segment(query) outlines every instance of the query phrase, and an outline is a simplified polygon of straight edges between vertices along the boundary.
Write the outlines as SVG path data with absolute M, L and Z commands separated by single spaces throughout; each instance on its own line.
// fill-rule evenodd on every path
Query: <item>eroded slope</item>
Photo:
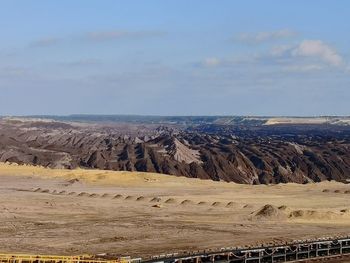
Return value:
M 298 183 L 317 182 L 327 180 L 345 181 L 350 178 L 350 147 L 349 132 L 345 130 L 317 130 L 280 128 L 238 129 L 233 129 L 228 126 L 201 126 L 182 128 L 176 127 L 135 124 L 102 125 L 81 123 L 32 120 L 28 121 L 3 119 L 0 123 L 0 161 L 31 164 L 54 168 L 74 168 L 79 167 L 112 170 L 140 171 L 153 172 L 197 178 L 230 181 L 249 184 L 294 182 Z

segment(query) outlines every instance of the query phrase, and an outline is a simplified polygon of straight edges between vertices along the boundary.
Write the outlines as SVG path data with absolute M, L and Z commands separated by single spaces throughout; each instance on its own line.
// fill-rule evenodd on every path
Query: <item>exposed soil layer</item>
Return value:
M 33 120 L 7 119 L 0 119 L 0 161 L 38 165 L 53 168 L 91 168 L 120 171 L 138 171 L 153 172 L 195 178 L 229 181 L 240 183 L 251 184 L 286 183 L 291 182 L 299 183 L 318 182 L 326 180 L 346 181 L 350 179 L 350 128 L 346 127 L 316 125 L 312 126 L 256 126 L 204 125 L 188 126 L 173 125 L 163 126 L 148 124 L 123 124 L 119 123 L 105 124 Z

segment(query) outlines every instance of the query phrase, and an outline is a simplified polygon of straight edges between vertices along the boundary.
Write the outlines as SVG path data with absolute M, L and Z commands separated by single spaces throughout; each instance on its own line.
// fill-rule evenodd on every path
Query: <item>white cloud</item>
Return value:
M 304 40 L 293 50 L 292 51 L 292 55 L 295 56 L 310 57 L 319 58 L 325 62 L 333 66 L 341 66 L 343 63 L 343 59 L 337 52 L 337 51 L 325 43 L 320 40 Z
M 221 60 L 217 58 L 213 57 L 212 58 L 208 58 L 204 59 L 204 61 L 202 63 L 203 66 L 210 67 L 215 67 L 220 65 L 221 64 Z
M 346 67 L 344 59 L 335 49 L 320 40 L 304 40 L 299 43 L 295 45 L 291 46 L 286 45 L 276 46 L 271 49 L 267 58 L 268 59 L 278 59 L 282 58 L 286 62 L 293 64 L 298 64 L 294 69 L 298 68 L 302 71 L 307 71 L 324 69 L 326 66 L 337 67 L 345 69 Z M 303 64 L 300 68 L 299 67 L 299 64 Z
M 279 45 L 281 46 L 276 46 L 272 47 L 270 51 L 270 55 L 280 57 L 278 56 L 282 56 L 289 52 L 292 48 L 293 50 L 293 46 L 287 45 Z
M 306 64 L 304 65 L 291 65 L 284 67 L 284 69 L 283 70 L 287 72 L 307 72 L 323 70 L 324 68 L 324 66 L 317 64 Z
M 155 37 L 164 36 L 166 32 L 158 31 L 122 31 L 117 30 L 113 31 L 100 31 L 90 32 L 84 35 L 85 39 L 92 41 L 104 41 L 120 39 L 131 38 L 142 38 Z
M 282 30 L 272 31 L 266 31 L 255 33 L 243 33 L 237 37 L 237 40 L 243 42 L 256 44 L 269 41 L 282 39 L 289 38 L 293 37 L 297 35 L 297 33 L 289 29 L 280 29 Z
M 210 68 L 224 68 L 229 69 L 245 67 L 246 68 L 255 69 L 260 67 L 262 71 L 269 70 L 287 73 L 313 73 L 322 74 L 319 72 L 328 72 L 333 69 L 345 72 L 350 72 L 350 67 L 342 56 L 333 48 L 320 40 L 303 40 L 294 44 L 286 45 L 280 45 L 272 47 L 266 54 L 266 52 L 254 55 L 250 54 L 239 59 L 237 58 L 225 58 L 209 57 L 196 64 L 203 67 Z

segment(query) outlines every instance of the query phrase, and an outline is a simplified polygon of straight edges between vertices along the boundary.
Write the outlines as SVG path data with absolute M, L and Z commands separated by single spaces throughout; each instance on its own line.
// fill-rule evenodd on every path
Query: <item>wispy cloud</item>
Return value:
M 325 67 L 321 65 L 317 64 L 300 64 L 296 65 L 290 65 L 283 67 L 283 71 L 288 72 L 303 72 L 305 73 L 310 72 L 323 70 Z
M 295 49 L 295 45 L 279 45 L 277 46 L 273 46 L 270 50 L 269 55 L 276 57 L 284 56 L 285 55 L 289 53 L 294 47 Z
M 59 65 L 72 67 L 87 66 L 92 66 L 97 65 L 101 63 L 101 60 L 99 59 L 87 58 L 89 59 L 83 59 L 72 61 L 63 62 L 59 63 Z
M 209 57 L 211 58 L 205 58 L 200 64 L 201 66 L 208 67 L 214 67 L 219 66 L 222 62 L 219 58 L 213 57 Z
M 54 46 L 60 43 L 63 43 L 69 41 L 76 41 L 83 40 L 89 42 L 100 42 L 121 40 L 130 39 L 135 39 L 133 40 L 142 39 L 166 36 L 166 32 L 160 31 L 150 31 L 144 30 L 136 31 L 118 30 L 106 31 L 100 30 L 102 31 L 93 31 L 84 33 L 76 34 L 70 36 L 56 37 L 47 37 L 35 40 L 28 45 L 31 47 L 40 48 Z
M 14 77 L 21 77 L 25 75 L 28 71 L 27 69 L 22 67 L 17 67 L 7 66 L 5 67 L 1 67 L 0 70 L 0 76 L 3 77 L 9 78 Z
M 165 35 L 165 32 L 159 31 L 125 31 L 116 30 L 112 31 L 99 31 L 89 32 L 85 34 L 84 34 L 83 38 L 89 41 L 108 41 L 122 39 L 136 39 L 145 38 L 160 37 Z
M 265 42 L 283 39 L 295 37 L 298 34 L 294 31 L 289 29 L 279 29 L 281 30 L 271 31 L 265 31 L 254 33 L 243 33 L 236 37 L 234 39 L 240 42 L 253 44 L 257 44 Z
M 33 41 L 30 45 L 30 46 L 35 47 L 46 47 L 53 46 L 59 43 L 61 40 L 60 38 L 52 37 L 46 37 L 48 38 L 37 39 L 39 40 Z
M 297 48 L 296 48 L 292 51 L 292 55 L 297 56 L 309 57 L 313 57 L 318 58 L 329 64 L 333 66 L 341 66 L 343 63 L 343 59 L 338 53 L 335 49 L 320 40 L 304 40 L 299 44 Z
M 271 70 L 271 72 L 298 73 L 316 73 L 322 71 L 338 70 L 345 72 L 349 72 L 350 70 L 345 58 L 333 47 L 320 40 L 306 40 L 299 41 L 299 43 L 274 46 L 269 49 L 257 54 L 247 54 L 242 57 L 225 57 L 221 58 L 213 57 L 206 58 L 195 64 L 203 68 L 237 69 L 241 67 L 248 68 L 257 70 L 259 67 L 262 71 L 267 70 Z

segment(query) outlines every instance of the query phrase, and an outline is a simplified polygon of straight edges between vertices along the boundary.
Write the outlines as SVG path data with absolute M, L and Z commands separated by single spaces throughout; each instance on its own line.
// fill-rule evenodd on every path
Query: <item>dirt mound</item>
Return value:
M 285 219 L 286 217 L 286 215 L 280 210 L 276 207 L 272 205 L 268 204 L 266 204 L 258 210 L 254 212 L 253 211 L 252 219 L 265 220 L 278 220 Z
M 63 191 L 58 192 L 59 195 L 63 195 L 67 193 L 64 189 Z
M 66 187 L 74 184 L 80 181 L 78 180 L 80 179 L 74 178 L 69 180 L 68 180 L 62 184 L 62 185 Z
M 70 192 L 67 194 L 71 196 L 76 195 L 76 192 Z
M 339 189 L 335 190 L 334 189 L 334 193 L 341 193 L 341 190 L 337 190 Z
M 323 190 L 322 191 L 322 192 L 327 193 L 331 192 L 330 191 L 329 189 L 325 189 Z
M 221 205 L 221 202 L 214 202 L 213 201 L 212 206 L 217 207 Z
M 170 198 L 166 200 L 165 203 L 169 204 L 173 204 L 176 203 L 176 199 L 172 198 Z
M 293 219 L 301 219 L 316 220 L 314 219 L 323 220 L 328 220 L 338 218 L 340 215 L 336 213 L 329 211 L 324 212 L 312 210 L 295 210 L 290 213 L 288 217 Z
M 155 197 L 151 199 L 150 202 L 161 202 L 161 198 L 159 197 Z
M 43 189 L 39 192 L 42 193 L 50 193 L 50 190 L 48 189 Z
M 230 203 L 229 201 L 226 205 L 226 207 L 235 207 L 237 204 L 236 203 L 231 201 Z
M 350 194 L 350 190 L 347 190 L 343 193 L 346 194 Z
M 206 205 L 208 203 L 204 201 L 200 201 L 199 203 L 198 201 L 198 205 Z
M 184 200 L 179 204 L 184 205 L 186 205 L 194 203 L 190 200 L 186 200 L 188 199 Z
M 41 188 L 37 188 L 32 192 L 41 192 L 43 190 Z
M 107 198 L 111 196 L 110 194 L 106 193 L 105 193 L 100 197 L 103 198 Z
M 144 196 L 140 196 L 136 198 L 136 201 L 141 201 L 145 200 L 145 197 Z
M 163 207 L 159 204 L 156 204 L 151 206 L 154 208 L 159 208 Z
M 95 193 L 93 193 L 88 196 L 91 198 L 95 198 L 99 197 L 99 195 Z
M 279 206 L 278 209 L 284 211 L 288 209 L 289 208 L 285 205 L 281 205 L 283 206 Z
M 113 199 L 121 199 L 123 196 L 119 194 L 118 194 L 114 196 Z
M 77 196 L 82 197 L 88 196 L 91 194 L 84 192 L 79 193 Z
M 128 196 L 127 197 L 126 195 L 125 200 L 132 200 L 136 197 L 130 195 Z

